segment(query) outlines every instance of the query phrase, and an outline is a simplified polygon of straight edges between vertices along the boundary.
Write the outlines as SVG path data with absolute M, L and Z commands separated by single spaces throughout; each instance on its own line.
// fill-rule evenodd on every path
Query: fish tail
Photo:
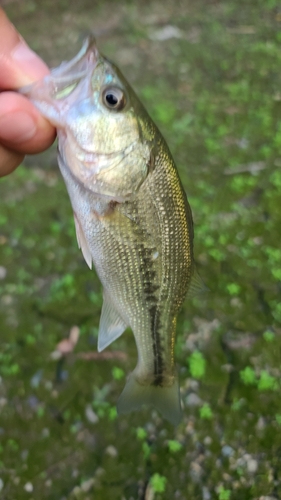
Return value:
M 182 417 L 179 386 L 178 378 L 176 376 L 173 384 L 169 386 L 151 385 L 141 385 L 137 380 L 135 372 L 131 372 L 124 389 L 119 398 L 117 405 L 118 414 L 125 414 L 139 409 L 144 404 L 153 405 L 162 415 L 165 418 L 174 425 L 178 425 Z

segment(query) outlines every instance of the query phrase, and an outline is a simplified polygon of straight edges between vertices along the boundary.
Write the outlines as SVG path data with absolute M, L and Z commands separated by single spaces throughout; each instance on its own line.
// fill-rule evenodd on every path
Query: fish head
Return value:
M 76 180 L 91 191 L 118 201 L 129 199 L 139 188 L 147 176 L 150 158 L 153 133 L 147 133 L 147 127 L 143 127 L 143 117 L 146 112 L 118 68 L 99 53 L 94 38 L 89 37 L 76 57 L 54 69 L 43 80 L 19 90 L 29 98 L 40 111 L 58 130 L 59 165 L 69 169 Z

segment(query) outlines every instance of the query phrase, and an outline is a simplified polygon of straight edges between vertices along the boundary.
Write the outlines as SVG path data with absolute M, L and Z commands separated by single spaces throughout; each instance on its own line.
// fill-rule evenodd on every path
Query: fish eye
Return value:
M 123 109 L 125 107 L 126 103 L 126 98 L 125 94 L 120 88 L 116 87 L 111 87 L 113 88 L 106 88 L 103 93 L 103 102 L 108 109 L 119 111 Z

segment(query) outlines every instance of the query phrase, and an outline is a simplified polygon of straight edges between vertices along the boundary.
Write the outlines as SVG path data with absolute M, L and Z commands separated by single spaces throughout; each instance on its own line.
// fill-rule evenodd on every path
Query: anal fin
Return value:
M 74 214 L 74 220 L 75 224 L 76 234 L 78 245 L 78 246 L 81 250 L 84 258 L 86 262 L 90 269 L 92 269 L 92 258 L 90 250 L 85 236 L 78 219 L 75 213 Z
M 116 310 L 107 294 L 104 291 L 104 298 L 101 315 L 99 327 L 98 340 L 98 352 L 101 352 L 103 350 L 115 340 L 122 335 L 127 326 L 121 318 Z

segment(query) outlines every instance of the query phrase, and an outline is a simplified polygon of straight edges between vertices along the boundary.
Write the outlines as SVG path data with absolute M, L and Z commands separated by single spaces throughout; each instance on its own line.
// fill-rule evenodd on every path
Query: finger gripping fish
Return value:
M 174 425 L 182 419 L 178 379 L 175 371 L 174 352 L 177 315 L 186 295 L 196 284 L 192 245 L 193 235 L 191 212 L 172 157 L 162 136 L 120 71 L 98 52 L 94 39 L 89 37 L 76 57 L 69 62 L 63 63 L 40 82 L 21 90 L 57 129 L 58 139 L 58 163 L 67 188 L 73 209 L 78 244 L 89 267 L 94 264 L 103 286 L 103 304 L 99 328 L 98 350 L 102 351 L 130 327 L 134 333 L 138 354 L 137 366 L 130 376 L 117 404 L 118 413 L 126 413 L 138 409 L 143 403 L 152 404 Z

